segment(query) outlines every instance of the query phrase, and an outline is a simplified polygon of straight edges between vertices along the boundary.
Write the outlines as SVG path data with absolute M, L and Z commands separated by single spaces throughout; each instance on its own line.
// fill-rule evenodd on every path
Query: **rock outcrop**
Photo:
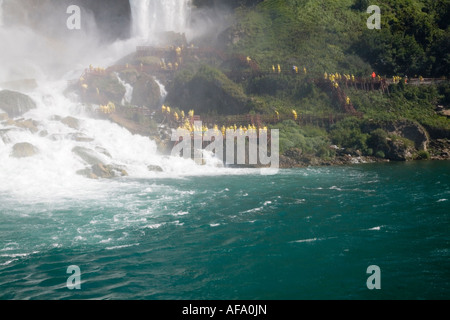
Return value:
M 163 172 L 163 170 L 160 166 L 154 165 L 150 165 L 147 167 L 149 171 L 154 172 Z
M 29 143 L 18 143 L 13 146 L 13 148 L 11 156 L 15 158 L 24 158 L 31 157 L 37 154 L 39 151 L 35 146 Z
M 38 128 L 39 124 L 37 121 L 29 119 L 25 120 L 21 120 L 15 121 L 13 125 L 17 126 L 16 127 L 28 130 L 33 133 L 37 133 L 39 130 Z
M 133 85 L 133 97 L 131 103 L 133 105 L 150 108 L 150 109 L 154 109 L 159 106 L 159 103 L 161 99 L 161 93 L 160 88 L 156 82 L 152 77 L 145 74 L 141 74 Z
M 386 159 L 387 159 L 395 161 L 406 161 L 411 160 L 413 159 L 413 155 L 416 151 L 414 147 L 405 142 L 404 140 L 400 139 L 393 139 L 387 138 L 388 149 L 385 154 Z M 423 150 L 425 149 L 420 149 Z
M 35 102 L 28 96 L 24 94 L 18 92 L 7 90 L 2 90 L 0 93 L 0 109 L 7 113 L 10 118 L 20 117 L 21 116 L 32 109 L 36 108 Z
M 95 151 L 92 150 L 87 148 L 77 146 L 72 149 L 72 152 L 78 156 L 88 164 L 92 166 L 99 163 L 102 163 Z
M 85 161 L 89 166 L 84 169 L 77 172 L 77 174 L 84 176 L 91 179 L 111 179 L 116 177 L 127 176 L 128 174 L 124 168 L 120 166 L 111 164 L 107 165 L 99 158 L 100 155 L 95 151 L 87 148 L 81 147 L 76 147 L 71 150 L 75 154 Z M 109 153 L 105 150 L 99 150 L 104 156 L 110 157 Z
M 61 120 L 62 123 L 71 128 L 77 130 L 79 130 L 80 126 L 80 124 L 79 120 L 73 117 L 72 117 L 69 116 L 62 119 Z
M 102 163 L 98 163 L 89 168 L 86 168 L 77 172 L 77 174 L 84 176 L 90 179 L 112 179 L 118 177 L 128 176 L 128 172 L 119 166 L 111 165 L 106 165 Z
M 427 150 L 429 142 L 429 137 L 427 131 L 419 124 L 415 122 L 408 120 L 398 120 L 399 121 L 371 122 L 367 122 L 362 129 L 363 129 L 363 132 L 369 133 L 375 130 L 380 128 L 386 131 L 389 135 L 394 135 L 405 138 L 414 142 L 415 148 L 418 150 Z

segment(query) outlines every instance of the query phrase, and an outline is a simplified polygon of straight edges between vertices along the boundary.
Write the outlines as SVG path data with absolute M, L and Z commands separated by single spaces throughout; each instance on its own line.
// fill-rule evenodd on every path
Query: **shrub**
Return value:
M 320 129 L 309 126 L 304 128 L 299 126 L 292 120 L 288 120 L 271 127 L 273 129 L 279 129 L 280 135 L 280 152 L 283 153 L 291 148 L 298 148 L 302 150 L 304 154 L 311 154 L 323 157 L 329 157 L 333 156 L 333 152 L 329 148 L 330 143 L 326 134 L 326 132 Z
M 330 133 L 330 137 L 333 143 L 341 147 L 346 148 L 352 149 L 359 150 L 366 154 L 368 148 L 367 144 L 368 134 L 362 133 L 361 128 L 361 121 L 356 118 L 348 118 L 335 125 L 332 129 Z
M 430 158 L 430 154 L 429 152 L 424 150 L 421 150 L 416 153 L 418 154 L 415 154 L 414 159 L 417 160 L 429 160 Z
M 371 132 L 370 136 L 367 141 L 368 146 L 377 152 L 377 151 L 381 151 L 385 152 L 389 149 L 387 141 L 388 136 L 387 132 L 380 128 Z

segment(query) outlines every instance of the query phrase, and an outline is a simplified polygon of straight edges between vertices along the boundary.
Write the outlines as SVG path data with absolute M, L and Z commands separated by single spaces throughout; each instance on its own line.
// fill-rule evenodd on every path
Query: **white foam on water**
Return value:
M 327 237 L 325 238 L 316 238 L 304 239 L 292 241 L 289 243 L 313 243 L 319 241 L 329 240 L 331 239 L 335 239 L 338 237 Z
M 314 242 L 319 240 L 323 240 L 321 239 L 316 238 L 313 238 L 309 239 L 305 239 L 293 241 L 293 243 L 307 243 Z
M 137 246 L 141 245 L 138 243 L 134 243 L 136 244 L 123 245 L 108 247 L 104 248 L 107 250 L 114 250 L 126 248 Z

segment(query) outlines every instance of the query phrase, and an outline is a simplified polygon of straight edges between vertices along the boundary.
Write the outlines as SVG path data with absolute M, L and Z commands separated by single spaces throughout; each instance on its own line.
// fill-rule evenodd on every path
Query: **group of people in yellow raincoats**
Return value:
M 354 75 L 346 74 L 341 75 L 340 73 L 332 73 L 328 74 L 326 71 L 324 74 L 324 79 L 326 80 L 330 80 L 331 82 L 335 82 L 339 80 L 346 79 L 344 80 L 355 82 L 355 77 Z
M 273 65 L 272 66 L 272 72 L 275 73 L 281 74 L 282 72 L 282 68 L 280 64 L 277 64 L 277 66 Z M 299 70 L 300 70 L 298 66 L 294 65 L 293 67 L 292 65 L 292 72 L 296 74 L 299 74 Z M 305 66 L 303 69 L 303 71 L 305 75 L 307 74 L 307 70 Z
M 115 112 L 116 111 L 116 107 L 114 103 L 110 102 L 107 103 L 109 104 L 104 105 L 100 105 L 99 110 L 104 114 L 110 114 Z

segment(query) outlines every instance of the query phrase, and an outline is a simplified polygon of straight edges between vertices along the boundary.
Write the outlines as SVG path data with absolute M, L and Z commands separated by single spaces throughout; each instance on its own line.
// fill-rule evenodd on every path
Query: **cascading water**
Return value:
M 132 101 L 134 88 L 128 83 L 121 79 L 119 75 L 116 73 L 117 78 L 120 83 L 125 87 L 126 91 L 124 96 L 122 100 L 122 105 L 129 105 L 131 102 Z
M 158 33 L 169 31 L 179 32 L 180 33 L 185 32 L 187 27 L 190 9 L 190 0 L 162 0 L 158 1 L 148 0 L 130 0 L 130 4 L 132 13 L 133 26 L 132 30 L 135 37 L 141 38 L 149 41 L 154 40 Z
M 157 79 L 155 77 L 155 82 L 156 82 L 160 89 L 160 93 L 161 97 L 160 103 L 162 104 L 164 103 L 168 93 L 166 90 L 165 86 Z
M 21 199 L 71 197 L 81 198 L 85 196 L 99 197 L 103 191 L 135 178 L 176 177 L 195 174 L 217 174 L 217 167 L 213 164 L 209 166 L 197 166 L 194 161 L 158 155 L 156 144 L 147 137 L 135 135 L 116 124 L 93 117 L 93 112 L 74 97 L 69 97 L 64 94 L 68 81 L 82 72 L 67 70 L 64 78 L 59 81 L 47 80 L 44 76 L 50 72 L 42 62 L 41 55 L 51 56 L 55 52 L 42 45 L 42 54 L 27 60 L 41 70 L 42 77 L 36 78 L 39 87 L 26 93 L 35 101 L 37 107 L 17 118 L 0 111 L 0 194 L 10 195 Z M 187 16 L 189 1 L 153 1 L 131 0 L 135 20 L 134 24 L 149 35 L 156 30 L 175 30 L 182 31 Z M 99 160 L 103 164 L 121 168 L 127 172 L 129 178 L 116 179 L 105 183 L 101 180 L 92 180 L 79 173 L 92 165 L 80 154 L 80 150 Z M 36 149 L 36 154 L 25 158 L 17 158 L 12 156 L 15 144 L 29 143 Z M 6 55 L 5 65 L 16 65 L 19 69 L 23 63 L 15 62 L 13 55 Z M 132 88 L 126 85 L 128 89 L 124 97 L 124 102 L 130 102 L 132 97 Z M 0 33 L 0 40 L 11 41 L 8 29 Z M 160 167 L 164 172 L 149 171 L 149 166 Z M 72 68 L 78 70 L 81 62 L 74 61 Z M 111 54 L 120 55 L 113 50 L 105 49 Z M 0 82 L 11 80 L 4 76 Z M 164 98 L 164 86 L 160 87 Z M 71 59 L 66 65 L 72 65 Z M 120 58 L 115 56 L 107 58 Z M 111 48 L 119 45 L 114 44 Z

